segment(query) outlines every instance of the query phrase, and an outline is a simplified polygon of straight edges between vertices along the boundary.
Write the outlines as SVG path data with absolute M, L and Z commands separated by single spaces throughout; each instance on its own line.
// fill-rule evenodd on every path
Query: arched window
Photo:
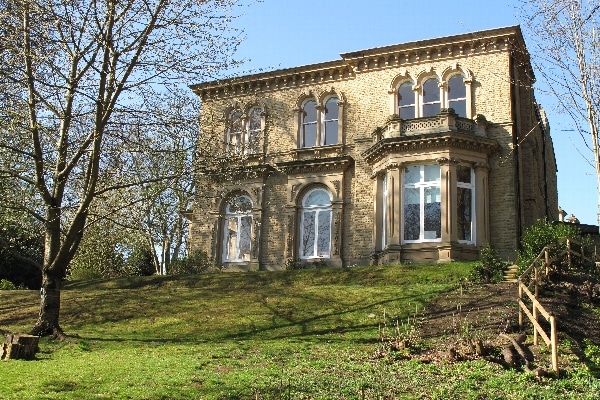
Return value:
M 243 130 L 242 111 L 237 109 L 231 112 L 228 117 L 228 125 L 226 142 L 228 151 L 234 151 L 239 152 L 242 148 L 242 134 Z
M 332 205 L 330 193 L 326 190 L 322 188 L 317 188 L 308 192 L 304 197 L 302 203 L 300 229 L 300 257 L 303 259 L 323 257 L 329 259 L 331 251 L 331 233 Z
M 426 117 L 433 116 L 439 114 L 441 107 L 440 94 L 440 90 L 437 78 L 429 78 L 423 83 L 422 88 L 422 117 Z
M 236 262 L 249 261 L 251 257 L 252 233 L 252 202 L 250 198 L 244 195 L 238 195 L 227 201 L 225 208 L 223 234 L 223 261 L 228 262 Z
M 403 119 L 410 119 L 415 118 L 415 93 L 410 82 L 404 82 L 398 89 L 398 115 Z
M 301 147 L 313 147 L 317 145 L 316 141 L 317 139 L 317 110 L 316 106 L 317 104 L 315 100 L 310 100 L 304 103 L 302 110 L 302 117 L 301 140 Z
M 419 165 L 406 167 L 403 174 L 404 186 L 404 198 L 403 219 L 404 229 L 403 240 L 410 242 L 429 241 L 441 239 L 441 199 L 440 180 L 441 175 L 440 165 Z
M 331 97 L 326 101 L 324 111 L 323 120 L 322 145 L 332 145 L 338 143 L 338 128 L 339 108 L 338 104 L 339 100 L 337 97 Z
M 262 120 L 261 114 L 263 109 L 255 107 L 250 110 L 248 114 L 248 126 L 247 131 L 245 152 L 249 154 L 253 154 L 260 153 L 260 135 L 262 128 L 261 124 Z
M 466 108 L 467 98 L 466 87 L 464 83 L 463 77 L 460 75 L 454 75 L 449 79 L 448 84 L 448 108 L 453 108 L 457 114 L 461 117 L 467 117 L 467 112 Z

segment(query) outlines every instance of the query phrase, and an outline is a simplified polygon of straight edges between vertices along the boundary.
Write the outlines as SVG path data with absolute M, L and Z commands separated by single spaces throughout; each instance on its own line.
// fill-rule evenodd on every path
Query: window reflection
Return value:
M 440 165 L 422 165 L 420 166 L 412 166 L 404 168 L 403 217 L 403 222 L 404 226 L 403 239 L 406 241 L 420 241 L 437 240 L 441 238 L 441 201 L 440 178 Z
M 463 117 L 467 117 L 466 102 L 466 87 L 464 83 L 463 77 L 460 75 L 454 75 L 449 79 L 448 84 L 448 107 L 454 109 L 458 116 Z
M 332 216 L 331 201 L 331 195 L 324 189 L 318 188 L 310 191 L 305 197 L 302 206 L 300 231 L 301 229 L 300 252 L 301 258 L 330 257 L 331 241 L 331 220 Z
M 223 260 L 229 262 L 249 261 L 251 257 L 252 237 L 252 216 L 250 215 L 252 208 L 252 201 L 247 196 L 242 195 L 231 198 L 227 203 L 225 209 L 223 233 Z

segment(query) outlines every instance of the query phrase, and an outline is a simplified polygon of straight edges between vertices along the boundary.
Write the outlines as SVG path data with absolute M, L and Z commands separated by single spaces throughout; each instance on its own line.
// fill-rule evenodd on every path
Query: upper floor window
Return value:
M 252 202 L 248 196 L 240 195 L 232 198 L 226 203 L 224 216 L 223 233 L 223 261 L 230 262 L 236 262 L 249 261 L 251 257 L 252 235 Z
M 301 147 L 313 147 L 317 145 L 317 104 L 315 100 L 308 100 L 304 105 L 302 111 L 302 118 Z
M 299 147 L 304 148 L 333 145 L 340 143 L 339 133 L 340 129 L 340 103 L 339 98 L 335 96 L 330 96 L 322 104 L 314 99 L 310 99 L 304 102 L 301 108 L 299 140 Z
M 227 139 L 226 137 L 227 145 L 227 150 L 232 151 L 241 151 L 242 145 L 242 135 L 243 131 L 242 110 L 236 109 L 229 114 L 228 120 Z
M 420 165 L 405 167 L 403 177 L 404 182 L 403 203 L 403 240 L 406 242 L 417 242 L 437 240 L 441 239 L 441 200 L 440 177 L 441 170 L 439 165 L 431 164 L 433 165 Z
M 453 108 L 459 117 L 471 118 L 472 99 L 470 94 L 472 81 L 471 73 L 464 73 L 455 66 L 445 70 L 441 76 L 436 75 L 432 76 L 430 72 L 424 73 L 422 77 L 418 76 L 415 82 L 407 73 L 394 79 L 394 89 L 389 93 L 395 97 L 392 112 L 403 119 L 429 117 L 439 114 L 442 108 Z
M 253 107 L 245 114 L 239 109 L 234 110 L 229 114 L 227 124 L 228 124 L 226 142 L 227 150 L 242 154 L 254 154 L 260 152 L 260 134 L 262 131 L 262 125 L 263 121 L 262 117 L 263 111 L 261 107 Z
M 433 116 L 439 114 L 441 107 L 440 90 L 438 80 L 435 78 L 429 78 L 423 83 L 422 88 L 422 117 L 426 117 Z
M 331 234 L 332 206 L 331 195 L 326 189 L 318 188 L 310 191 L 305 195 L 302 201 L 300 229 L 300 255 L 303 259 L 320 257 L 329 258 L 331 253 Z
M 447 89 L 448 91 L 448 108 L 453 108 L 457 114 L 461 117 L 467 117 L 467 99 L 466 88 L 463 77 L 460 75 L 453 75 L 448 81 Z
M 404 82 L 398 89 L 398 115 L 403 119 L 410 119 L 415 118 L 415 93 L 412 86 L 411 82 Z
M 250 109 L 248 116 L 248 123 L 245 140 L 247 145 L 246 147 L 247 153 L 255 154 L 260 152 L 260 134 L 262 131 L 262 109 L 257 107 Z
M 326 102 L 323 117 L 323 131 L 322 138 L 323 136 L 322 145 L 332 145 L 338 143 L 338 130 L 339 108 L 338 103 L 339 101 L 337 97 L 330 97 Z

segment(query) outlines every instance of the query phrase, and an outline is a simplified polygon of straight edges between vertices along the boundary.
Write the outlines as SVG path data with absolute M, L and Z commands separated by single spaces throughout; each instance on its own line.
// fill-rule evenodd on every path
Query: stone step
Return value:
M 518 282 L 518 272 L 519 268 L 518 265 L 514 264 L 510 266 L 504 271 L 504 281 L 514 283 Z

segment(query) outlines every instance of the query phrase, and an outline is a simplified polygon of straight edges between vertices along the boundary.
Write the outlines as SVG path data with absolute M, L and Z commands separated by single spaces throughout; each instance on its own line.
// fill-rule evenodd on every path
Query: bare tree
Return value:
M 600 158 L 598 136 L 600 119 L 600 44 L 599 40 L 600 4 L 597 0 L 522 0 L 520 11 L 525 30 L 533 39 L 530 43 L 533 57 L 533 62 L 545 85 L 545 89 L 556 99 L 560 109 L 571 117 L 574 125 L 594 158 L 589 162 L 595 168 L 599 190 L 598 211 L 598 222 L 600 226 Z
M 74 0 L 63 2 L 48 0 L 0 0 L 0 86 L 3 90 L 0 120 L 9 122 L 13 128 L 0 138 L 0 148 L 12 154 L 10 162 L 0 161 L 0 178 L 18 181 L 34 192 L 35 206 L 25 209 L 44 225 L 44 256 L 41 268 L 43 275 L 39 316 L 33 329 L 34 334 L 64 336 L 59 323 L 60 287 L 68 266 L 78 249 L 93 203 L 109 193 L 168 179 L 177 179 L 181 172 L 171 171 L 156 175 L 142 171 L 152 166 L 144 162 L 145 151 L 158 151 L 165 142 L 161 142 L 161 131 L 155 128 L 165 122 L 155 116 L 155 98 L 169 90 L 174 93 L 184 85 L 218 77 L 221 72 L 235 63 L 231 56 L 242 39 L 240 33 L 230 27 L 235 9 L 243 0 Z

